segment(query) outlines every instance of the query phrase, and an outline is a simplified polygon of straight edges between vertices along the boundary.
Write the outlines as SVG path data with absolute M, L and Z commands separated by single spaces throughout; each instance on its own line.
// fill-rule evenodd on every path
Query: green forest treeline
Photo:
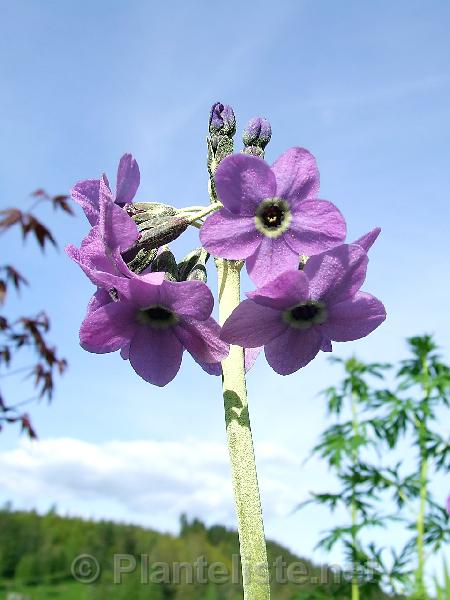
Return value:
M 132 525 L 120 524 L 109 521 L 92 521 L 58 516 L 53 510 L 43 516 L 33 512 L 14 511 L 6 505 L 0 512 L 0 576 L 1 594 L 6 598 L 8 593 L 19 590 L 32 600 L 50 597 L 72 600 L 128 599 L 165 600 L 241 600 L 240 570 L 238 559 L 239 547 L 237 533 L 219 525 L 208 527 L 198 520 L 189 521 L 182 515 L 179 535 L 175 536 Z M 328 598 L 344 599 L 349 597 L 349 585 L 342 573 L 337 575 L 326 567 L 317 567 L 307 560 L 296 556 L 280 545 L 269 541 L 268 546 L 273 598 L 277 600 L 318 600 Z M 92 555 L 98 562 L 101 572 L 97 580 L 89 584 L 77 582 L 71 572 L 74 559 L 83 554 Z M 365 597 L 375 600 L 389 598 L 367 582 Z M 131 571 L 115 575 L 121 579 L 121 583 L 114 583 L 114 555 L 122 568 Z M 219 563 L 213 567 L 218 580 L 203 582 L 212 563 Z M 199 557 L 203 565 L 200 571 L 188 566 L 198 564 Z M 132 560 L 136 560 L 136 568 L 132 570 Z M 117 555 L 130 555 L 122 559 Z M 201 581 L 195 580 L 199 572 Z

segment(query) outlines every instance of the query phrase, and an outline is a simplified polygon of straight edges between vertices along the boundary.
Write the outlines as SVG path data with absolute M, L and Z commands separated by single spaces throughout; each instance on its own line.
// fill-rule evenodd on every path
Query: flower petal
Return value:
M 244 364 L 246 373 L 252 368 L 263 347 L 249 348 L 244 348 Z M 205 363 L 201 361 L 197 360 L 196 361 L 202 368 L 205 372 L 211 375 L 218 376 L 222 375 L 222 367 L 220 362 L 212 363 Z
M 162 305 L 179 315 L 189 317 L 193 317 L 198 320 L 203 321 L 210 317 L 214 303 L 214 299 L 210 290 L 206 284 L 200 281 L 193 281 L 173 282 L 164 280 L 160 288 L 160 301 Z
M 257 304 L 251 300 L 244 300 L 239 305 L 231 314 L 222 327 L 221 339 L 229 343 L 235 344 L 247 348 L 255 348 L 264 345 L 287 329 L 288 325 L 283 322 L 280 312 L 264 306 Z
M 97 179 L 93 180 L 87 180 L 78 182 L 71 190 L 71 196 L 75 202 L 77 202 L 82 208 L 88 220 L 91 225 L 96 225 L 99 215 L 99 197 L 100 181 Z
M 262 236 L 260 245 L 252 255 L 247 258 L 246 263 L 247 272 L 252 280 L 256 285 L 261 286 L 270 280 L 275 278 L 283 272 L 288 270 L 297 269 L 299 262 L 299 255 L 285 242 L 284 235 L 277 238 L 270 238 Z
M 297 147 L 293 147 L 282 154 L 271 167 L 275 175 L 277 184 L 276 193 L 277 197 L 281 197 L 288 201 L 294 209 L 299 201 L 316 197 L 319 189 L 320 181 L 319 173 L 315 159 L 313 155 L 305 149 Z
M 204 321 L 198 321 L 194 319 L 185 319 L 174 328 L 174 333 L 179 340 L 190 354 L 198 361 L 205 363 L 218 363 L 224 359 L 229 353 L 229 345 L 219 338 L 221 329 L 217 322 L 213 318 L 209 318 Z
M 367 253 L 374 243 L 378 237 L 382 229 L 378 227 L 372 230 L 361 237 L 357 240 L 352 243 L 352 244 L 361 246 L 365 251 Z
M 259 347 L 253 348 L 245 348 L 244 351 L 244 360 L 245 372 L 247 373 L 253 366 L 262 349 L 263 349 L 263 345 Z
M 283 273 L 275 279 L 270 281 L 255 291 L 247 293 L 247 297 L 258 304 L 278 310 L 283 310 L 292 307 L 300 302 L 305 301 L 309 299 L 309 286 L 307 277 L 302 271 L 296 270 L 291 270 Z
M 148 382 L 161 387 L 172 381 L 178 372 L 181 364 L 183 351 L 183 347 L 171 329 L 161 330 L 154 329 L 150 327 L 142 326 L 136 332 L 131 341 L 129 352 L 129 359 L 132 366 L 138 375 Z
M 346 224 L 344 218 L 338 209 L 332 203 L 325 200 L 314 200 L 310 199 L 301 202 L 297 205 L 296 210 L 293 214 L 289 229 L 285 234 L 285 238 L 290 247 L 299 254 L 303 254 L 310 256 L 324 251 L 342 243 L 346 235 Z
M 99 205 L 100 209 L 99 220 L 99 224 L 100 236 L 104 244 L 107 253 L 111 253 L 117 249 L 124 251 L 132 246 L 139 236 L 139 233 L 136 225 L 132 218 L 122 209 L 113 202 L 111 192 L 103 177 L 100 182 L 100 196 Z
M 353 296 L 361 287 L 365 279 L 368 260 L 367 255 L 360 246 L 345 244 L 331 250 L 311 257 L 307 261 L 303 271 L 309 280 L 310 297 L 315 300 L 324 300 L 331 304 L 340 302 Z
M 112 302 L 99 308 L 94 312 L 88 313 L 86 317 L 83 321 L 80 330 L 80 344 L 85 350 L 95 353 L 106 353 L 116 351 L 127 344 L 138 326 L 135 317 L 135 310 L 128 302 Z
M 329 307 L 328 318 L 327 322 L 320 326 L 324 335 L 332 340 L 339 341 L 352 341 L 366 336 L 379 326 L 386 319 L 386 312 L 382 303 L 376 298 L 368 294 L 359 291 L 354 297 Z
M 119 164 L 117 174 L 116 194 L 115 201 L 118 205 L 123 205 L 132 201 L 136 193 L 140 183 L 140 173 L 138 165 L 136 161 L 131 154 L 124 154 L 121 158 Z
M 200 239 L 206 250 L 215 256 L 231 259 L 244 259 L 255 252 L 261 240 L 261 235 L 255 227 L 254 217 L 243 217 L 236 215 L 225 209 L 221 209 L 207 218 L 200 231 Z
M 120 355 L 123 360 L 129 360 L 129 350 L 131 341 L 124 346 L 122 347 L 120 351 Z
M 151 282 L 149 273 L 144 280 L 142 277 L 134 277 L 125 281 L 124 285 L 120 290 L 124 298 L 138 308 L 146 308 L 152 306 L 156 306 L 161 304 L 161 287 L 163 280 L 157 273 L 153 273 L 158 276 Z
M 194 356 L 194 359 L 205 372 L 210 375 L 216 376 L 220 376 L 222 373 L 222 367 L 220 362 L 212 363 L 205 363 L 201 361 L 196 360 Z
M 68 245 L 65 250 L 69 257 L 79 265 L 94 285 L 107 289 L 114 287 L 121 290 L 127 281 L 127 277 L 132 277 L 133 275 L 128 269 L 120 256 L 118 250 L 109 256 L 106 255 L 103 242 L 99 236 L 99 229 L 96 225 L 82 242 L 80 250 L 72 245 Z
M 274 197 L 276 190 L 276 183 L 275 176 L 267 163 L 261 158 L 245 154 L 233 154 L 222 160 L 215 173 L 215 182 L 218 195 L 224 207 L 233 213 L 248 216 L 254 216 L 257 207 L 263 199 Z
M 322 341 L 320 349 L 324 352 L 332 352 L 332 345 L 330 340 L 324 337 L 322 340 Z
M 92 314 L 98 309 L 106 304 L 110 304 L 113 300 L 111 296 L 107 290 L 99 288 L 95 294 L 92 297 L 88 304 L 86 313 L 86 317 Z
M 283 334 L 277 337 L 265 346 L 265 356 L 270 366 L 278 373 L 282 375 L 287 375 L 292 373 L 303 367 L 311 361 L 317 354 L 321 348 L 322 341 L 322 337 L 315 327 L 302 331 L 289 327 Z

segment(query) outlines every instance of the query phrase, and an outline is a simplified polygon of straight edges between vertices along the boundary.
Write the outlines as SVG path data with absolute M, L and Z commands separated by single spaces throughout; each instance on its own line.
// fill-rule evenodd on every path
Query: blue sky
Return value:
M 209 106 L 218 99 L 234 106 L 240 131 L 251 116 L 262 115 L 270 119 L 274 135 L 265 155 L 270 162 L 292 145 L 305 146 L 316 156 L 321 173 L 321 196 L 334 202 L 346 216 L 350 241 L 378 225 L 384 231 L 372 251 L 365 289 L 385 301 L 389 320 L 370 337 L 354 343 L 336 344 L 336 355 L 347 356 L 354 352 L 366 360 L 396 361 L 404 356 L 406 336 L 434 331 L 448 360 L 450 286 L 446 264 L 450 225 L 449 176 L 450 91 L 448 30 L 450 6 L 445 0 L 428 3 L 411 0 L 362 2 L 300 1 L 213 4 L 205 1 L 153 3 L 142 0 L 77 2 L 72 0 L 1 2 L 0 45 L 0 106 L 1 156 L 0 201 L 3 207 L 29 204 L 29 193 L 40 186 L 55 194 L 67 192 L 77 180 L 96 177 L 105 170 L 113 181 L 121 154 L 132 151 L 141 166 L 140 200 L 169 202 L 179 206 L 207 203 L 205 140 Z M 36 311 L 45 306 L 52 318 L 52 338 L 69 361 L 70 369 L 60 382 L 53 406 L 41 405 L 34 410 L 34 422 L 43 441 L 60 440 L 59 446 L 48 446 L 40 469 L 57 448 L 74 447 L 73 465 L 79 442 L 85 454 L 100 452 L 99 470 L 111 452 L 121 455 L 120 444 L 147 441 L 168 459 L 175 443 L 197 449 L 198 468 L 207 470 L 201 454 L 225 444 L 219 380 L 205 376 L 187 356 L 176 380 L 163 390 L 146 385 L 117 355 L 91 356 L 78 348 L 77 332 L 92 288 L 62 251 L 42 257 L 11 234 L 2 249 L 4 262 L 12 262 L 27 274 L 33 287 L 16 302 L 14 310 Z M 336 380 L 337 371 L 321 356 L 305 369 L 286 379 L 276 376 L 261 357 L 248 378 L 254 437 L 260 448 L 266 488 L 269 534 L 302 554 L 311 554 L 324 514 L 316 513 L 305 523 L 301 516 L 288 516 L 290 501 L 301 500 L 308 490 L 331 481 L 322 464 L 302 470 L 300 465 L 326 423 L 319 391 Z M 20 505 L 47 508 L 57 499 L 61 510 L 144 522 L 160 528 L 174 529 L 182 500 L 168 511 L 145 512 L 145 499 L 137 508 L 122 497 L 93 490 L 85 493 L 50 486 L 66 462 L 50 470 L 49 485 L 24 492 L 20 472 L 13 492 L 8 487 L 3 494 Z M 81 241 L 88 228 L 79 210 L 76 219 L 41 212 L 57 233 L 60 246 Z M 211 501 L 198 510 L 207 521 L 209 505 L 212 514 L 233 524 L 233 514 L 211 508 L 220 505 L 220 485 L 228 485 L 225 471 L 223 482 L 211 485 Z M 31 450 L 20 449 L 15 430 L 0 435 L 0 452 L 8 459 L 20 450 L 22 468 Z M 174 245 L 180 254 L 198 244 L 195 230 Z M 157 490 L 151 481 L 145 495 L 150 507 Z M 442 502 L 450 488 L 447 481 L 435 490 Z M 276 473 L 269 464 L 271 448 L 281 467 Z M 6 392 L 13 394 L 18 383 L 6 380 Z M 285 505 L 274 507 L 283 490 L 287 491 Z M 196 513 L 195 494 L 188 510 Z

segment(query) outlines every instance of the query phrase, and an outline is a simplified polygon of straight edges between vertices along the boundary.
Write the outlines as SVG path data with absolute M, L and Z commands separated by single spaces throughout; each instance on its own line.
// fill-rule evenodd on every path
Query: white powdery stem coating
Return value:
M 229 356 L 222 362 L 223 378 L 223 392 L 229 452 L 231 463 L 234 496 L 237 515 L 244 589 L 244 600 L 270 600 L 269 575 L 265 537 L 251 430 L 248 409 L 244 362 L 244 351 L 240 346 L 231 345 Z M 240 274 L 242 262 L 216 259 L 219 291 L 219 321 L 221 326 L 231 313 L 240 304 Z

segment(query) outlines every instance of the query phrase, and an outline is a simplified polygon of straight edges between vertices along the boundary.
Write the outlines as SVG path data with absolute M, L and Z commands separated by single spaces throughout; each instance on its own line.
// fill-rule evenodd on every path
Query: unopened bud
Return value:
M 184 216 L 172 216 L 174 217 L 169 217 L 155 225 L 153 221 L 145 221 L 138 226 L 138 228 L 141 233 L 141 236 L 136 243 L 141 246 L 145 246 L 147 249 L 158 248 L 178 238 L 187 228 L 189 224 L 189 220 Z
M 141 250 L 133 251 L 133 256 L 129 255 L 127 258 L 126 253 L 122 253 L 122 257 L 125 261 L 129 269 L 134 273 L 139 274 L 146 270 L 150 266 L 152 262 L 157 256 L 157 249 L 148 250 L 144 249 L 139 249 Z
M 138 224 L 144 221 L 153 220 L 155 225 L 163 220 L 167 217 L 176 215 L 177 209 L 169 205 L 158 203 L 143 202 L 141 203 L 132 203 L 126 204 L 124 208 L 129 216 Z
M 236 130 L 236 122 L 234 112 L 231 106 L 216 102 L 211 109 L 209 123 L 209 132 L 212 136 L 217 134 L 224 135 L 231 137 L 233 136 Z
M 204 248 L 197 248 L 183 258 L 178 265 L 178 281 L 193 280 L 199 280 L 206 283 L 207 279 L 206 262 L 210 256 Z
M 152 263 L 151 268 L 151 272 L 164 272 L 167 280 L 174 281 L 178 281 L 178 268 L 175 257 L 170 250 L 168 246 L 165 246 Z
M 272 134 L 271 126 L 268 120 L 262 117 L 255 117 L 249 121 L 243 132 L 243 142 L 246 147 L 250 147 L 255 146 L 264 149 L 270 141 Z
M 145 221 L 139 224 L 138 228 L 141 233 L 139 238 L 131 248 L 122 253 L 122 257 L 132 272 L 140 273 L 148 267 L 156 257 L 157 249 L 174 240 L 180 236 L 186 229 L 190 223 L 186 217 L 174 216 L 176 217 L 166 217 L 164 221 L 153 227 L 153 221 Z

